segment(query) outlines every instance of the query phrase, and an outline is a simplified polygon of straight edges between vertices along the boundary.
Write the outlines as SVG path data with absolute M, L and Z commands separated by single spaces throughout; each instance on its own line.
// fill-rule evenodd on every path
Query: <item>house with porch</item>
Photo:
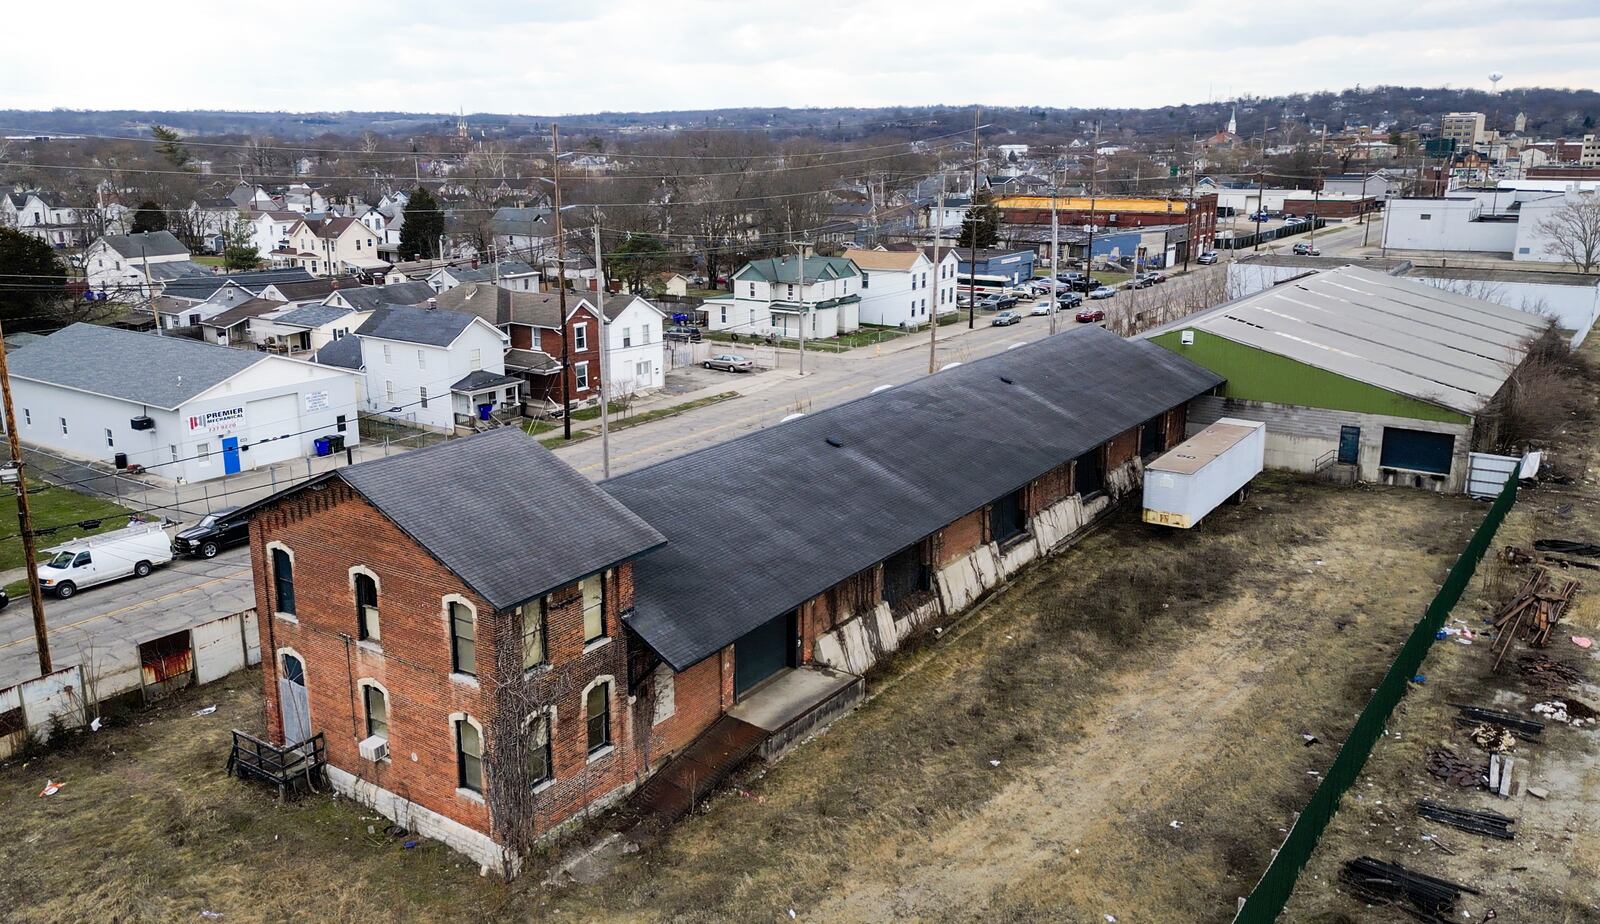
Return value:
M 354 332 L 361 346 L 368 410 L 425 429 L 453 434 L 457 427 L 471 428 L 500 412 L 520 412 L 520 380 L 505 373 L 504 355 L 511 342 L 507 335 L 479 317 L 462 312 L 397 305 L 376 308 Z
M 587 294 L 571 292 L 565 294 L 566 312 L 563 319 L 561 293 L 513 291 L 487 283 L 468 283 L 438 295 L 437 302 L 441 308 L 470 313 L 496 326 L 507 335 L 511 349 L 506 358 L 507 370 L 523 379 L 530 414 L 561 414 L 564 374 L 567 406 L 577 408 L 598 400 L 601 371 L 599 314 Z M 662 328 L 641 311 L 638 323 L 641 335 L 652 325 L 655 339 L 660 339 Z M 562 336 L 563 320 L 566 328 L 565 350 Z M 658 369 L 664 361 L 664 354 L 658 358 Z M 636 362 L 653 358 L 641 355 Z
M 864 324 L 892 327 L 913 327 L 925 324 L 937 314 L 957 311 L 955 297 L 956 275 L 959 259 L 949 247 L 941 253 L 940 267 L 935 269 L 930 250 L 848 250 L 842 255 L 857 265 L 861 275 L 860 321 Z
M 847 258 L 809 255 L 751 261 L 732 275 L 732 294 L 705 301 L 702 310 L 706 311 L 709 329 L 751 336 L 799 337 L 803 328 L 806 339 L 830 338 L 857 330 L 860 325 L 861 271 Z
M 267 316 L 259 316 L 251 322 L 249 339 L 260 348 L 269 352 L 294 356 L 319 350 L 331 342 L 349 336 L 363 324 L 370 315 L 370 311 L 358 311 L 332 304 L 310 304 L 298 306 L 280 306 L 280 310 Z
M 596 810 L 627 796 L 634 810 L 675 817 L 752 753 L 771 758 L 863 698 L 862 671 L 932 624 L 953 619 L 981 595 L 1071 539 L 1140 486 L 1143 464 L 1182 437 L 1189 402 L 1220 384 L 1222 378 L 1151 344 L 1083 327 L 593 485 L 522 432 L 507 428 L 331 472 L 252 506 L 251 539 L 269 735 L 284 750 L 320 735 L 336 789 L 500 872 L 514 872 L 524 852 Z M 834 479 L 794 478 L 795 471 L 829 471 L 853 486 L 858 503 L 840 504 Z

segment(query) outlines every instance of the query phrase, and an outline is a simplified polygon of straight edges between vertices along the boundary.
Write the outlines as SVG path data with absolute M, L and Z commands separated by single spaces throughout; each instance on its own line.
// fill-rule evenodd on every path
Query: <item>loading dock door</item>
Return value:
M 1380 466 L 1388 468 L 1396 468 L 1443 475 L 1448 475 L 1451 469 L 1453 457 L 1454 438 L 1451 434 L 1437 433 L 1400 428 L 1384 427 Z
M 301 455 L 302 437 L 298 434 L 301 429 L 299 416 L 300 396 L 292 393 L 248 402 L 246 414 L 248 425 L 248 447 L 246 468 L 260 468 Z
M 734 647 L 734 692 L 736 701 L 748 691 L 787 666 L 792 666 L 796 620 L 794 612 L 773 619 L 736 640 Z

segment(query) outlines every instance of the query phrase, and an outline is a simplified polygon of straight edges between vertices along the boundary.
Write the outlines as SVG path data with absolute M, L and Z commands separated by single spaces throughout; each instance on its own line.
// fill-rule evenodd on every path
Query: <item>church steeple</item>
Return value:
M 1237 135 L 1237 104 L 1234 102 L 1227 127 L 1227 133 Z

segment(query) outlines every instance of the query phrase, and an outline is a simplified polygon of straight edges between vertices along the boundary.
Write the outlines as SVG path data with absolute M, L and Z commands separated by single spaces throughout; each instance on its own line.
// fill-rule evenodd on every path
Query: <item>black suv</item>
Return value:
M 209 559 L 216 556 L 222 549 L 244 544 L 248 541 L 248 519 L 234 516 L 240 508 L 230 507 L 218 510 L 202 518 L 198 523 L 176 533 L 173 543 L 174 553 Z

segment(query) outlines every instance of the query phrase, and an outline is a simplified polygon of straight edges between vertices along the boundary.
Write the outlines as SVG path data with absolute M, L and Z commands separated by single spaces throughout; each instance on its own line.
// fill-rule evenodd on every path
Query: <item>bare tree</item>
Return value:
M 1591 273 L 1600 262 L 1600 195 L 1589 191 L 1568 195 L 1564 203 L 1537 224 L 1537 230 L 1547 241 L 1545 247 L 1546 252 L 1562 257 L 1566 262 L 1577 265 L 1583 273 Z

